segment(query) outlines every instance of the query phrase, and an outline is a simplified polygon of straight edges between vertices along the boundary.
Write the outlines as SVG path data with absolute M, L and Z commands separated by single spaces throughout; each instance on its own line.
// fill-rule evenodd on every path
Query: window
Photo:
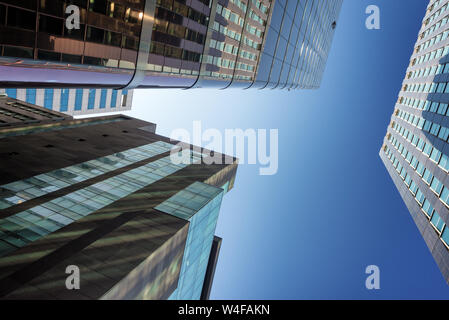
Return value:
M 36 104 L 36 89 L 26 89 L 26 102 L 33 104 Z
M 435 123 L 433 123 L 431 128 L 430 133 L 436 136 L 438 135 L 440 129 L 440 125 L 439 125 Z
M 423 176 L 423 180 L 427 183 L 426 184 L 430 185 L 431 182 L 433 177 L 432 173 L 427 169 L 426 169 Z
M 424 154 L 429 157 L 431 153 L 432 149 L 432 145 L 429 143 L 427 143 L 424 148 L 423 151 Z
M 421 205 L 422 205 L 425 199 L 425 198 L 422 192 L 418 189 L 416 193 L 416 194 L 415 198 L 417 202 Z
M 51 110 L 53 106 L 53 100 L 54 90 L 52 89 L 45 89 L 44 98 L 44 107 Z
M 121 105 L 122 107 L 126 107 L 127 105 L 127 94 L 122 94 L 121 101 Z
M 441 192 L 440 198 L 442 202 L 449 206 L 449 189 L 448 189 L 445 187 L 443 187 L 442 194 Z
M 107 91 L 106 89 L 102 89 L 101 91 L 100 104 L 100 109 L 104 109 L 106 107 L 106 103 Z
M 410 185 L 409 189 L 413 195 L 415 195 L 418 189 L 415 182 L 413 180 Z M 448 194 L 449 196 L 449 191 Z
M 8 11 L 7 22 L 8 26 L 31 30 L 35 31 L 36 23 L 36 14 L 37 13 L 19 9 L 12 7 L 8 7 Z
M 448 141 L 447 140 L 449 136 L 449 128 L 443 127 L 442 127 L 438 135 L 439 138 L 444 141 Z
M 100 29 L 88 26 L 86 40 L 88 41 L 98 43 L 103 43 L 105 34 L 105 31 L 102 29 Z
M 443 185 L 438 179 L 434 177 L 434 178 L 430 187 L 432 191 L 433 191 L 439 196 L 442 190 L 443 186 Z
M 439 165 L 441 168 L 447 172 L 449 171 L 449 158 L 446 154 L 442 154 L 442 155 Z
M 445 225 L 444 221 L 441 218 L 439 214 L 435 211 L 431 219 L 431 224 L 441 233 L 442 230 Z
M 82 109 L 83 93 L 83 89 L 76 89 L 75 100 L 75 106 L 74 110 L 77 111 L 83 110 Z
M 88 104 L 87 108 L 90 110 L 94 109 L 95 105 L 95 101 L 96 89 L 89 89 Z
M 39 31 L 53 35 L 62 35 L 63 31 L 64 20 L 47 16 L 40 14 L 39 19 Z
M 431 156 L 430 154 L 430 159 L 437 163 L 439 162 L 441 156 L 441 152 L 435 148 L 432 151 Z
M 34 50 L 30 48 L 16 47 L 8 46 L 4 46 L 4 50 L 3 55 L 5 56 L 12 57 L 16 57 L 32 59 L 34 58 Z
M 61 89 L 60 106 L 60 112 L 64 112 L 68 111 L 68 105 L 69 93 L 69 89 Z
M 417 169 L 416 170 L 419 176 L 420 175 L 422 178 L 425 169 L 424 165 L 422 163 L 418 163 Z
M 111 108 L 115 108 L 116 107 L 117 97 L 117 92 L 116 90 L 112 90 L 111 103 Z
M 425 214 L 429 217 L 431 217 L 432 216 L 433 208 L 429 201 L 426 199 L 423 204 L 422 209 Z
M 16 99 L 17 95 L 17 89 L 5 89 L 5 91 L 8 97 L 10 97 Z

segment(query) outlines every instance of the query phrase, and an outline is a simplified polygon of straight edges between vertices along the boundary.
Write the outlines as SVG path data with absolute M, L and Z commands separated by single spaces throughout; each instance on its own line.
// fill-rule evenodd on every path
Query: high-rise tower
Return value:
M 155 133 L 155 124 L 121 115 L 77 119 L 6 97 L 0 97 L 0 111 L 6 110 L 7 116 L 0 113 L 0 299 L 199 299 L 208 297 L 218 253 L 220 241 L 214 234 L 223 196 L 233 188 L 237 167 L 237 159 L 214 153 L 214 162 L 203 160 L 211 156 L 211 151 L 172 141 Z
M 449 281 L 449 224 L 449 114 L 448 110 L 449 96 L 449 0 L 431 0 L 428 6 L 401 90 L 380 152 L 380 156 L 402 197 L 427 245 L 447 282 Z
M 145 88 L 191 88 L 206 87 L 229 88 L 317 88 L 320 84 L 330 48 L 342 0 L 137 0 L 133 1 L 117 0 L 57 0 L 23 1 L 1 0 L 0 5 L 0 87 L 15 88 L 99 88 L 122 89 Z M 74 19 L 79 20 L 79 24 L 74 24 Z

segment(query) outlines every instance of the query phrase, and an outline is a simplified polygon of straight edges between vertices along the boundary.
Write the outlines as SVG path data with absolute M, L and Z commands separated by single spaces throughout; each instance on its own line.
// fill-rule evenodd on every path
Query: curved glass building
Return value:
M 203 87 L 228 88 L 267 88 L 294 89 L 319 87 L 343 0 L 40 0 L 1 0 L 0 8 L 0 88 L 101 88 L 122 89 L 145 88 L 199 88 Z

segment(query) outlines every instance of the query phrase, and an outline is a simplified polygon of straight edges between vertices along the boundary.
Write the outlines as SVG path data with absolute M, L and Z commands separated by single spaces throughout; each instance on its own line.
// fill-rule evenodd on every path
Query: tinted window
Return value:
M 38 52 L 38 59 L 43 60 L 55 61 L 59 61 L 60 59 L 60 53 L 48 51 L 40 50 Z
M 15 8 L 9 6 L 8 11 L 8 26 L 21 28 L 31 30 L 35 30 L 36 20 L 36 14 L 32 12 Z
M 32 59 L 34 58 L 33 49 L 16 47 L 4 46 L 4 56 L 15 57 L 28 58 Z
M 88 27 L 87 32 L 87 41 L 89 41 L 99 43 L 103 43 L 105 30 L 104 32 L 104 30 L 92 27 Z
M 82 57 L 77 55 L 63 54 L 62 55 L 62 61 L 70 63 L 81 64 L 81 59 Z
M 2 5 L 0 5 L 0 25 L 4 25 L 5 24 L 6 12 L 6 7 Z
M 54 35 L 62 35 L 63 27 L 63 19 L 60 19 L 47 16 L 43 15 L 40 15 L 39 22 L 39 31 Z
M 70 38 L 79 40 L 83 40 L 84 39 L 84 35 L 85 25 L 80 25 L 80 29 L 70 29 L 64 28 L 64 36 Z

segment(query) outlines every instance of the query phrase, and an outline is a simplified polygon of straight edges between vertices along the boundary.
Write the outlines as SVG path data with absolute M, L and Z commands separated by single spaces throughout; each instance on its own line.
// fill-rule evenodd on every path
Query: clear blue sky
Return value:
M 428 1 L 424 0 L 345 0 L 339 21 L 321 89 L 314 91 L 265 91 L 171 90 L 137 91 L 133 109 L 129 115 L 158 123 L 158 133 L 168 135 L 176 128 L 192 129 L 192 121 L 201 120 L 204 128 L 279 129 L 279 173 L 273 176 L 258 176 L 258 166 L 243 165 L 239 167 L 235 188 L 225 197 L 216 234 L 224 238 L 211 298 L 221 299 L 379 299 L 449 298 L 449 290 L 399 195 L 382 164 L 378 154 L 406 70 Z M 365 267 L 372 264 L 379 265 L 381 272 L 381 290 L 373 292 L 365 289 Z M 365 8 L 372 3 L 381 8 L 381 31 L 365 30 Z

